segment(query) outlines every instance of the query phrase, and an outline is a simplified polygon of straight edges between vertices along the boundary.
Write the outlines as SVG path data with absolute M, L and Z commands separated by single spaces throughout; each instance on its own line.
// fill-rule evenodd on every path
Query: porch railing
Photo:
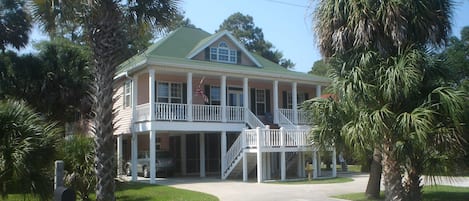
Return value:
M 145 121 L 150 120 L 149 104 L 140 104 L 142 105 L 137 105 L 136 108 L 135 121 Z
M 227 121 L 230 122 L 244 122 L 244 118 L 245 110 L 243 107 L 232 106 L 228 106 L 226 107 L 227 113 L 226 111 L 227 117 Z
M 156 119 L 159 120 L 171 120 L 169 121 L 175 120 L 179 120 L 179 121 L 183 120 L 187 120 L 187 106 L 186 104 L 168 103 L 155 103 L 155 109 Z
M 279 119 L 282 114 L 291 122 L 294 123 L 294 113 L 292 109 L 284 109 L 282 108 L 278 110 L 279 112 Z M 302 110 L 298 110 L 297 113 L 298 126 L 299 125 L 305 125 L 309 123 L 306 114 L 306 112 Z
M 193 121 L 221 121 L 221 108 L 220 106 L 208 105 L 193 105 Z
M 188 110 L 190 108 L 188 104 L 170 103 L 155 103 L 155 116 L 156 120 L 163 121 L 187 121 L 190 119 Z M 192 121 L 207 122 L 222 122 L 222 107 L 217 105 L 198 105 L 194 104 L 192 107 Z M 226 106 L 226 122 L 237 122 L 241 123 L 245 121 L 244 120 L 245 108 L 241 107 L 233 106 Z M 146 121 L 150 120 L 149 103 L 138 105 L 136 107 L 136 121 Z
M 261 139 L 260 147 L 295 147 L 308 146 L 312 144 L 308 141 L 309 129 L 273 129 L 259 128 L 259 135 Z M 257 129 L 245 129 L 242 134 L 244 137 L 246 147 L 253 148 L 257 146 L 257 142 L 258 138 Z

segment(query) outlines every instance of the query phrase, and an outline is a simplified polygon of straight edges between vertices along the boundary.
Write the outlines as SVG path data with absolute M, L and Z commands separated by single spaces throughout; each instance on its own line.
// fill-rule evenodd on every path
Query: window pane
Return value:
M 234 50 L 230 50 L 230 56 L 229 61 L 232 63 L 236 63 L 237 59 L 236 56 L 237 52 Z
M 182 98 L 182 87 L 180 83 L 175 83 L 171 84 L 171 98 Z
M 265 102 L 265 91 L 263 90 L 257 90 L 256 93 L 256 102 L 263 102 L 261 103 Z
M 210 99 L 213 101 L 220 100 L 220 87 L 215 86 L 211 86 L 210 95 Z
M 228 49 L 225 49 L 219 48 L 219 54 L 222 55 L 228 55 Z
M 217 48 L 211 48 L 210 51 L 210 59 L 213 60 L 217 60 Z
M 164 103 L 168 103 L 168 98 L 160 98 L 162 97 L 158 98 L 157 102 Z
M 168 83 L 158 83 L 158 97 L 169 97 L 169 88 Z

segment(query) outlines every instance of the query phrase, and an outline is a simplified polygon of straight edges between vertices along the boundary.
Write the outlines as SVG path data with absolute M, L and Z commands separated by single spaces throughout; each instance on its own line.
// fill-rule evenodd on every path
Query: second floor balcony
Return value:
M 155 110 L 154 119 L 156 121 L 176 121 L 199 122 L 218 122 L 243 123 L 248 121 L 250 116 L 254 115 L 248 108 L 237 106 L 204 105 L 196 104 L 165 103 L 164 103 L 154 103 L 154 112 Z M 281 122 L 268 122 L 273 121 L 272 117 L 277 114 L 271 114 L 269 113 L 262 117 L 262 119 L 268 121 L 263 123 L 282 124 L 288 123 L 295 125 L 304 125 L 309 124 L 304 111 L 298 110 L 296 114 L 292 109 L 280 109 L 276 111 L 281 118 Z M 134 122 L 138 122 L 151 121 L 150 108 L 150 103 L 146 103 L 136 106 L 134 117 Z

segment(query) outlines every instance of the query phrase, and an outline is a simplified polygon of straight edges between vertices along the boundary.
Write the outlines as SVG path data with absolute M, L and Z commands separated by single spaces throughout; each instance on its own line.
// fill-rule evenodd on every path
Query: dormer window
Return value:
M 237 62 L 237 51 L 234 49 L 230 49 L 226 42 L 223 42 L 223 41 L 219 43 L 218 47 L 211 47 L 210 50 L 210 60 L 213 61 L 228 63 L 233 63 L 233 64 Z

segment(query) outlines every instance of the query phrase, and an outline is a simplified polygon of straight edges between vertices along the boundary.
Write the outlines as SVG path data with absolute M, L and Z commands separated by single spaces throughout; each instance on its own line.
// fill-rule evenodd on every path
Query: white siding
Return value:
M 118 87 L 115 94 L 114 99 L 116 99 L 116 101 L 114 104 L 114 110 L 116 111 L 116 115 L 114 119 L 115 126 L 116 130 L 114 133 L 115 135 L 117 134 L 130 133 L 131 124 L 132 116 L 132 106 L 126 107 L 125 108 L 123 102 L 124 98 L 123 94 L 124 90 L 124 83 L 123 81 L 119 81 L 117 85 Z

